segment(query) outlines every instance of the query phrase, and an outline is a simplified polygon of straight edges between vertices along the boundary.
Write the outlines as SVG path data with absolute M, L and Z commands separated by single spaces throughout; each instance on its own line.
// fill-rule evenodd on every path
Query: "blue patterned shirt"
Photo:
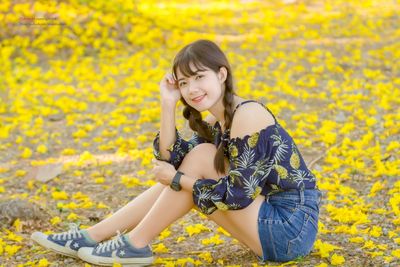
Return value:
M 234 210 L 246 208 L 260 194 L 266 196 L 290 189 L 316 189 L 316 177 L 307 167 L 293 139 L 279 123 L 273 114 L 267 107 L 259 103 L 269 111 L 274 118 L 276 124 L 270 125 L 256 133 L 242 137 L 229 138 L 229 129 L 223 133 L 218 122 L 213 126 L 209 124 L 214 139 L 212 143 L 218 146 L 221 141 L 225 143 L 225 156 L 229 159 L 230 167 L 227 175 L 216 180 L 212 179 L 198 179 L 193 186 L 193 198 L 194 202 L 204 214 L 210 214 L 217 209 L 224 210 Z M 189 140 L 184 140 L 176 128 L 176 141 L 168 150 L 171 156 L 169 162 L 177 169 L 188 152 L 198 144 L 211 142 L 201 137 L 195 132 Z M 157 159 L 162 160 L 159 149 L 159 131 L 153 143 L 153 153 Z M 235 109 L 234 113 L 239 106 L 248 102 L 258 102 L 253 100 L 241 102 Z

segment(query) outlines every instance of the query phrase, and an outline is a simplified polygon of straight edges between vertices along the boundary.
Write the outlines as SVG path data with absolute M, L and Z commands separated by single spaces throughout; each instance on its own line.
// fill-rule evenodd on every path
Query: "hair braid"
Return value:
M 233 118 L 233 100 L 234 94 L 230 91 L 232 90 L 226 90 L 226 91 L 223 98 L 223 102 L 225 110 L 224 111 L 224 116 L 225 120 L 224 127 L 225 131 L 229 130 L 231 126 Z M 214 159 L 214 166 L 218 173 L 225 173 L 225 165 L 224 160 L 226 145 L 227 145 L 225 140 L 224 140 L 220 142 L 220 143 L 217 150 L 216 155 Z

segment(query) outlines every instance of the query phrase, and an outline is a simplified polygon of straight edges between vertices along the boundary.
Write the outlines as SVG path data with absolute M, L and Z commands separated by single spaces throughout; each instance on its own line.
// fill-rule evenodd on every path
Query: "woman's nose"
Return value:
M 194 82 L 192 82 L 188 84 L 189 89 L 189 93 L 194 93 L 198 91 L 198 87 L 196 83 Z

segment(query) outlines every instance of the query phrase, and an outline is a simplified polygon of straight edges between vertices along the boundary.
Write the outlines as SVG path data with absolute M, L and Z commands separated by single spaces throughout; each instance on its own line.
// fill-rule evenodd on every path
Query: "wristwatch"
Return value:
M 173 178 L 173 179 L 170 185 L 171 189 L 173 189 L 175 191 L 180 191 L 182 188 L 180 184 L 180 179 L 182 175 L 183 175 L 185 174 L 179 171 L 177 171 L 177 172 Z

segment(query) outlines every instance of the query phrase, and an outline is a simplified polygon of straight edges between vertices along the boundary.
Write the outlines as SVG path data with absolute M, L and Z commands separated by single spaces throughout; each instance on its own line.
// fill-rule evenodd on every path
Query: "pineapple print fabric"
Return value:
M 217 209 L 224 210 L 234 210 L 246 208 L 258 195 L 271 195 L 289 189 L 316 189 L 316 179 L 312 172 L 308 169 L 296 145 L 290 135 L 283 129 L 269 109 L 260 103 L 271 113 L 275 120 L 275 124 L 268 126 L 260 131 L 240 138 L 229 138 L 226 144 L 226 154 L 230 163 L 229 174 L 217 180 L 211 179 L 200 179 L 195 182 L 193 189 L 193 198 L 194 202 L 204 214 L 210 214 Z M 169 162 L 178 168 L 184 157 L 194 146 L 207 141 L 194 134 L 190 140 L 186 141 L 181 138 L 177 130 L 177 140 L 170 150 L 171 156 Z M 229 129 L 223 134 L 218 121 L 212 128 L 214 139 L 214 144 L 218 146 L 222 135 L 229 135 Z M 159 141 L 159 132 L 154 141 L 154 154 L 156 158 L 161 160 L 158 147 Z M 252 100 L 243 102 L 239 105 L 249 102 L 257 102 Z

